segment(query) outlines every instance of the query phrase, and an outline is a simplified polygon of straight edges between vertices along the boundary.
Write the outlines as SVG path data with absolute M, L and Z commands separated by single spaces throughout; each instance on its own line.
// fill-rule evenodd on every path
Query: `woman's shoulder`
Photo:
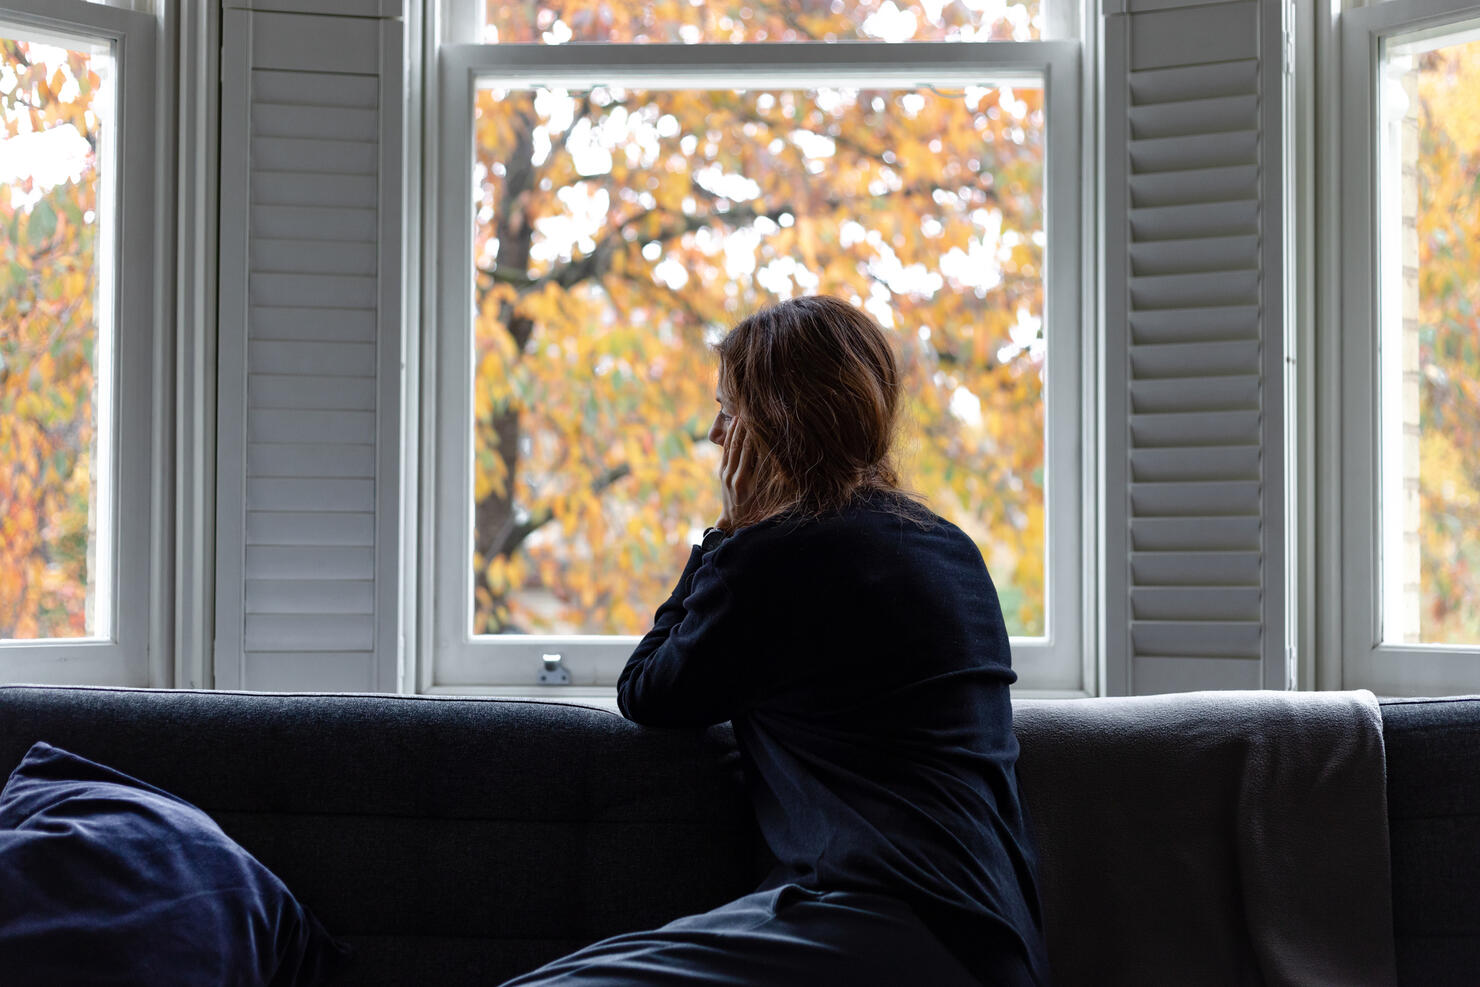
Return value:
M 778 516 L 736 530 L 707 560 L 732 593 L 761 594 L 778 613 L 791 606 L 811 606 L 819 599 L 843 601 L 855 609 L 872 599 L 885 608 L 920 596 L 956 599 L 990 593 L 990 580 L 980 548 L 960 528 L 914 501 L 902 505 L 896 498 L 874 496 L 855 500 L 843 509 L 812 517 Z
M 970 540 L 958 527 L 934 512 L 919 500 L 903 492 L 886 489 L 871 489 L 858 492 L 842 507 L 816 513 L 784 512 L 737 530 L 725 543 L 734 547 L 762 553 L 772 549 L 783 556 L 796 559 L 813 550 L 826 550 L 830 553 L 873 552 L 885 543 L 894 548 L 922 545 L 943 539 L 947 541 Z
M 926 531 L 941 526 L 954 527 L 950 522 L 937 514 L 919 497 L 903 490 L 882 487 L 860 490 L 849 504 L 853 510 L 863 514 L 895 518 Z

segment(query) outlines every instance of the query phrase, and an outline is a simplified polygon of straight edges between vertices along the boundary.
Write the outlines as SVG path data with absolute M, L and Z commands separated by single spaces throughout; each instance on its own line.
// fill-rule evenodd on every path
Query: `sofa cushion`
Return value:
M 34 744 L 0 793 L 0 965 L 9 984 L 115 983 L 271 985 L 275 987 L 323 984 L 339 964 L 342 950 L 278 879 L 193 805 L 122 773 L 44 743 Z

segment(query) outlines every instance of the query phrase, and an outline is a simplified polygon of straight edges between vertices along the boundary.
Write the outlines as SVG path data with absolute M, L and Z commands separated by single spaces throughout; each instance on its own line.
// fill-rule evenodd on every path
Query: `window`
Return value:
M 1345 509 L 1358 523 L 1346 523 L 1347 580 L 1343 590 L 1348 678 L 1387 692 L 1448 691 L 1476 681 L 1480 666 L 1480 544 L 1473 538 L 1480 516 L 1480 302 L 1474 287 L 1480 279 L 1480 133 L 1473 107 L 1480 105 L 1480 8 L 1397 1 L 1344 15 L 1345 217 L 1355 226 L 1344 261 L 1346 390 Z
M 0 530 L 0 680 L 146 683 L 149 621 L 152 305 L 153 144 L 152 21 L 146 16 L 65 0 L 32 3 L 7 0 L 0 8 Z
M 831 293 L 861 304 L 894 334 L 910 397 L 903 442 L 905 482 L 976 539 L 996 580 L 1024 684 L 1068 689 L 1080 685 L 1080 366 L 1077 45 L 1041 39 L 1043 15 L 1033 6 L 936 8 L 841 4 L 802 16 L 793 4 L 687 5 L 684 19 L 656 23 L 642 4 L 600 10 L 552 2 L 534 10 L 492 3 L 482 24 L 464 17 L 464 35 L 495 43 L 442 45 L 439 108 L 435 382 L 426 411 L 435 418 L 434 656 L 427 688 L 534 687 L 554 654 L 575 686 L 610 686 L 688 557 L 688 547 L 718 514 L 717 450 L 707 442 L 716 369 L 710 346 L 736 321 L 767 303 L 800 294 Z

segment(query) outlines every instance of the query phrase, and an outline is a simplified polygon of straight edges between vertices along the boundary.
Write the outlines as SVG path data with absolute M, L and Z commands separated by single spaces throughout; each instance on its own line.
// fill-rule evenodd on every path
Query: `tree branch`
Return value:
M 554 512 L 546 508 L 520 522 L 509 521 L 494 539 L 492 555 L 511 555 L 533 533 L 556 518 Z M 617 483 L 631 474 L 631 466 L 625 462 L 606 470 L 591 483 L 591 494 L 598 496 Z M 696 444 L 706 439 L 709 433 L 705 430 L 697 433 L 687 433 L 687 437 Z
M 577 124 L 582 120 L 590 116 L 593 107 L 590 90 L 583 94 L 580 107 L 572 116 L 572 120 L 562 133 L 558 139 L 558 143 L 568 151 L 567 143 Z M 557 142 L 552 140 L 552 146 Z
M 548 507 L 522 521 L 515 521 L 512 513 L 503 528 L 493 540 L 493 555 L 510 555 L 534 532 L 554 519 L 554 513 Z M 591 493 L 598 496 L 631 473 L 630 465 L 623 463 L 607 470 L 591 483 Z
M 593 250 L 582 257 L 559 266 L 536 278 L 505 266 L 490 268 L 476 267 L 477 277 L 486 285 L 501 283 L 517 286 L 521 296 L 534 292 L 551 283 L 568 290 L 583 281 L 598 278 L 609 270 L 613 255 L 624 240 L 621 234 L 626 226 L 658 210 L 650 210 L 609 229 Z M 735 223 L 765 218 L 776 221 L 784 214 L 796 212 L 789 204 L 765 210 L 742 204 L 728 210 L 684 217 L 682 222 L 659 231 L 653 239 L 669 240 L 698 230 L 716 222 Z

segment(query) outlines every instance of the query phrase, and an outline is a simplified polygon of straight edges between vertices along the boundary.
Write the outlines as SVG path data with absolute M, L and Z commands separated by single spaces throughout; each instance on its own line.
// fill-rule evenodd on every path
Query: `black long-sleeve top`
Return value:
M 779 865 L 762 887 L 794 882 L 814 889 L 883 891 L 908 902 L 971 970 L 992 969 L 986 949 L 1017 948 L 1040 983 L 1048 979 L 1036 885 L 1036 857 L 1016 782 L 1009 685 L 1016 680 L 998 599 L 980 552 L 961 530 L 937 516 L 918 523 L 890 509 L 892 494 L 860 494 L 842 511 L 806 520 L 777 517 L 740 529 L 707 552 L 696 546 L 680 579 L 621 673 L 617 692 L 623 715 L 644 725 L 697 727 L 732 720 L 758 825 Z

